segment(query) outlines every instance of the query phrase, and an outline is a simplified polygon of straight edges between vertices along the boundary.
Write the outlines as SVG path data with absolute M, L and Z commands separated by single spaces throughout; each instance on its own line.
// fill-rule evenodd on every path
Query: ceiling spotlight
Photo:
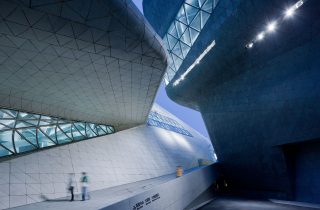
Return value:
M 293 7 L 291 7 L 287 9 L 285 13 L 285 17 L 291 17 L 293 14 L 295 10 L 295 8 Z
M 269 32 L 273 32 L 275 30 L 277 22 L 276 24 L 276 21 L 272 21 L 274 22 L 269 23 L 267 27 L 267 31 Z
M 251 42 L 247 44 L 246 47 L 247 48 L 252 48 L 253 46 L 253 42 Z
M 257 40 L 262 40 L 263 39 L 265 35 L 264 32 L 262 32 L 257 35 Z
M 304 2 L 302 1 L 304 0 L 300 0 L 293 6 L 297 9 L 302 6 Z

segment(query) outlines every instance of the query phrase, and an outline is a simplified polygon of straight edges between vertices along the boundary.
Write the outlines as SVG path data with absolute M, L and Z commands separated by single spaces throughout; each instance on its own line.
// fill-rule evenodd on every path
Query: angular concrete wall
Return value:
M 208 146 L 208 140 L 197 137 L 190 137 L 155 127 L 147 126 L 140 126 L 114 134 L 76 143 L 37 152 L 9 160 L 0 162 L 0 209 L 8 208 L 35 202 L 41 201 L 40 195 L 42 194 L 50 198 L 56 198 L 66 196 L 66 185 L 68 177 L 68 173 L 76 173 L 76 180 L 80 180 L 80 172 L 87 171 L 90 179 L 90 190 L 95 190 L 151 178 L 174 172 L 177 165 L 181 165 L 186 169 L 198 166 L 198 159 L 213 159 L 210 155 L 211 150 Z M 77 182 L 76 193 L 80 193 L 80 186 Z M 198 135 L 190 130 L 194 136 Z

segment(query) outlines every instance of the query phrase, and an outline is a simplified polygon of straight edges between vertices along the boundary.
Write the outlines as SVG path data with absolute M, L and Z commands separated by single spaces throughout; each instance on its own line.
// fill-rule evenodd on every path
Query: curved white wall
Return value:
M 68 177 L 68 173 L 76 173 L 76 179 L 80 180 L 80 172 L 87 171 L 90 179 L 90 190 L 95 190 L 137 181 L 151 178 L 167 174 L 174 173 L 177 165 L 181 165 L 186 169 L 197 166 L 198 164 L 198 159 L 212 159 L 212 146 L 208 144 L 209 141 L 202 137 L 190 128 L 190 131 L 194 137 L 190 137 L 156 127 L 143 125 L 138 127 L 122 131 L 114 134 L 75 143 L 37 152 L 5 161 L 0 162 L 0 209 L 12 207 L 26 204 L 41 201 L 40 195 L 43 194 L 50 198 L 54 198 L 66 196 L 66 185 Z M 76 193 L 80 192 L 79 182 L 77 184 Z

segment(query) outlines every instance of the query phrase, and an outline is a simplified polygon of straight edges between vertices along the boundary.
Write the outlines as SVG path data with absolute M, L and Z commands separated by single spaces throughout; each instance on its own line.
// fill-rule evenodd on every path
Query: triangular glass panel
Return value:
M 85 123 L 74 123 L 74 126 L 78 129 L 76 130 L 80 131 L 80 133 L 84 136 L 86 136 L 85 127 Z
M 40 148 L 48 147 L 56 145 L 53 140 L 52 140 L 45 135 L 39 128 L 37 133 L 38 137 L 38 143 Z
M 168 70 L 167 71 L 169 80 L 172 81 L 170 80 L 174 77 L 175 73 L 175 70 L 172 68 L 168 68 Z
M 0 147 L 0 157 L 8 156 L 13 154 L 14 153 L 9 150 L 1 146 Z
M 164 42 L 164 46 L 167 48 L 165 49 L 170 49 L 170 47 L 168 41 L 167 35 L 166 34 L 163 40 Z
M 183 34 L 187 27 L 186 25 L 178 21 L 175 21 L 176 29 L 177 29 L 178 37 L 180 38 L 182 34 Z
M 15 120 L 8 120 L 0 119 L 0 123 L 8 127 L 13 128 L 14 128 L 15 124 Z
M 14 139 L 16 151 L 18 153 L 26 152 L 31 150 L 35 150 L 36 148 L 37 147 L 27 141 L 17 132 L 15 132 L 14 137 Z
M 84 136 L 78 131 L 74 125 L 72 127 L 72 134 L 73 140 L 79 141 L 77 140 L 82 140 L 86 137 Z
M 173 58 L 175 65 L 176 69 L 178 70 L 179 69 L 181 65 L 183 60 L 177 56 L 173 54 Z
M 15 118 L 15 116 L 10 113 L 12 112 L 8 112 L 9 110 L 0 109 L 0 118 Z
M 41 122 L 47 122 L 47 124 L 56 124 L 58 119 L 56 118 L 45 116 L 42 115 L 41 118 L 40 124 L 46 124 Z
M 192 28 L 189 28 L 191 40 L 192 45 L 193 44 L 197 38 L 199 34 L 200 33 Z
M 48 125 L 52 124 L 52 123 L 44 121 L 40 121 L 39 124 L 39 126 Z
M 0 131 L 4 130 L 8 130 L 11 129 L 11 128 L 4 125 L 0 123 Z
M 98 125 L 97 124 L 96 129 L 98 133 L 98 135 L 104 135 L 107 133 Z
M 112 133 L 112 132 L 109 126 L 106 126 L 106 131 L 108 134 Z
M 169 67 L 175 68 L 174 67 L 173 58 L 172 57 L 172 53 L 170 53 L 168 59 L 168 63 Z
M 88 124 L 92 130 L 93 131 L 97 134 L 98 134 L 96 127 L 96 125 L 92 123 L 88 123 Z
M 54 118 L 50 118 L 52 117 L 42 115 L 41 118 L 41 120 L 50 120 Z
M 188 24 L 190 24 L 194 18 L 197 13 L 198 9 L 195 8 L 187 4 L 184 4 L 184 6 L 188 22 Z
M 56 133 L 57 139 L 59 144 L 62 144 L 67 143 L 72 141 L 71 138 L 70 138 L 58 127 L 56 131 Z
M 203 5 L 201 9 L 209 13 L 211 13 L 213 9 L 213 0 L 207 0 Z
M 2 145 L 13 152 L 14 150 L 12 142 L 12 130 L 8 131 L 4 131 L 0 132 L 0 144 Z
M 200 7 L 199 2 L 198 0 L 187 0 L 185 1 L 188 5 L 189 4 L 198 8 Z
M 107 126 L 105 125 L 99 125 L 103 130 L 104 132 L 108 133 Z
M 72 136 L 71 131 L 72 133 L 71 128 L 72 124 L 62 124 L 64 125 L 59 125 L 59 127 L 71 140 L 72 138 Z
M 190 49 L 190 47 L 184 43 L 182 42 L 180 42 L 181 49 L 183 54 L 184 59 L 188 53 Z
M 191 46 L 192 45 L 190 35 L 189 30 L 185 30 L 185 31 L 181 37 L 181 39 L 179 39 L 188 45 Z
M 170 46 L 170 49 L 174 49 L 173 48 L 177 42 L 178 40 L 176 38 L 169 34 L 167 34 L 169 46 Z
M 57 141 L 56 138 L 56 133 L 55 129 L 56 131 L 56 126 L 42 126 L 44 127 L 40 127 L 41 131 L 49 137 L 56 142 Z
M 115 131 L 114 127 L 110 126 L 109 127 L 112 132 L 116 132 Z
M 206 12 L 202 11 L 200 11 L 201 17 L 201 30 L 203 28 L 210 16 L 210 14 Z
M 187 25 L 188 24 L 187 19 L 185 12 L 184 7 L 181 7 L 179 11 L 178 12 L 176 19 L 181 22 Z
M 31 124 L 34 126 L 37 126 L 38 124 L 38 120 L 24 120 L 24 122 Z
M 21 137 L 25 138 L 27 140 L 35 146 L 37 146 L 36 132 L 36 128 L 30 128 L 26 129 L 20 129 L 15 132 L 18 133 L 19 133 Z
M 197 14 L 190 25 L 190 26 L 199 31 L 201 30 L 201 21 L 200 12 L 197 13 Z
M 183 59 L 183 55 L 179 44 L 179 41 L 174 47 L 172 51 L 174 54 L 178 56 L 182 59 Z M 174 57 L 173 60 L 175 59 Z
M 24 112 L 19 112 L 18 117 L 20 119 L 31 119 L 35 120 L 39 119 L 40 115 L 26 113 Z
M 24 121 L 20 121 L 20 120 L 16 122 L 16 126 L 14 127 L 19 128 L 28 127 L 33 126 L 33 125 Z
M 168 30 L 168 34 L 169 34 L 178 39 L 179 37 L 176 29 L 175 26 L 174 22 L 173 22 Z
M 201 7 L 202 5 L 203 7 L 203 4 L 208 0 L 198 0 Z M 211 0 L 211 1 L 212 1 L 213 0 Z
M 90 124 L 88 123 L 86 123 L 86 133 L 87 137 L 94 137 L 98 135 L 90 128 Z

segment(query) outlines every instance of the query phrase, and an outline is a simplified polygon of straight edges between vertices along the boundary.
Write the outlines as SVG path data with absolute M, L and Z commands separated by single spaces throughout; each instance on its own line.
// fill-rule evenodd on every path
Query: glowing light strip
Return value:
M 293 15 L 293 13 L 305 3 L 308 1 L 306 0 L 300 0 L 297 2 L 292 6 L 288 8 L 283 16 L 277 19 L 277 20 L 270 23 L 268 25 L 265 31 L 260 32 L 256 37 L 255 39 L 254 39 L 246 45 L 246 48 L 252 48 L 256 42 L 261 41 L 263 40 L 266 34 L 274 31 L 278 24 L 278 23 L 282 23 L 283 20 Z
M 208 46 L 200 55 L 195 61 L 192 65 L 190 65 L 188 69 L 173 83 L 173 87 L 174 86 L 178 85 L 181 81 L 185 79 L 185 78 L 197 64 L 201 63 L 200 62 L 207 53 L 214 47 L 216 43 L 215 44 L 215 40 L 214 39 L 210 45 L 208 45 Z

